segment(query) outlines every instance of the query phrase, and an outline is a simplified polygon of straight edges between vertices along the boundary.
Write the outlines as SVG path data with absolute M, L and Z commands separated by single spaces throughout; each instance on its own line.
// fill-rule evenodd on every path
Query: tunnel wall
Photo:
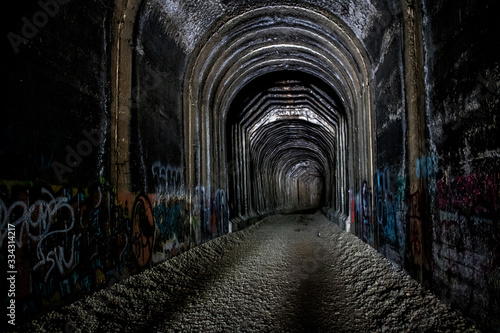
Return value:
M 134 53 L 132 101 L 130 145 L 131 157 L 131 192 L 141 193 L 148 198 L 152 216 L 154 235 L 151 240 L 152 246 L 151 261 L 156 262 L 161 261 L 189 245 L 191 235 L 189 224 L 185 223 L 187 206 L 185 194 L 182 111 L 182 83 L 186 60 L 186 54 L 170 37 L 165 34 L 161 19 L 161 15 L 145 5 L 139 13 Z
M 375 77 L 377 84 L 375 103 L 377 122 L 377 169 L 374 174 L 372 226 L 377 239 L 371 243 L 363 231 L 355 228 L 355 233 L 409 273 L 436 294 L 452 308 L 475 320 L 483 330 L 498 330 L 498 291 L 499 250 L 498 177 L 498 123 L 499 47 L 491 41 L 498 37 L 491 23 L 498 5 L 493 3 L 439 2 L 423 1 L 421 9 L 421 41 L 424 60 L 422 68 L 416 70 L 415 77 L 405 78 L 409 71 L 407 59 L 400 55 L 419 42 L 405 37 L 407 14 L 403 11 L 420 4 L 414 1 L 409 7 L 397 9 L 393 20 L 386 25 L 379 65 L 375 64 Z M 425 96 L 422 119 L 425 126 L 419 139 L 423 141 L 415 161 L 410 160 L 409 150 L 416 140 L 410 136 L 409 126 L 415 126 L 407 116 L 413 99 L 408 99 L 411 87 L 419 79 L 425 84 L 420 96 Z M 419 191 L 412 190 L 409 183 L 413 176 L 420 185 Z M 372 45 L 376 38 L 364 41 L 368 50 L 377 49 Z M 353 206 L 359 208 L 359 198 Z
M 2 72 L 8 84 L 5 88 L 5 106 L 0 124 L 2 139 L 0 143 L 0 242 L 2 267 L 13 264 L 9 271 L 17 271 L 15 283 L 16 323 L 65 304 L 136 273 L 222 232 L 208 228 L 203 235 L 200 227 L 191 230 L 187 214 L 194 211 L 213 224 L 213 216 L 200 214 L 200 201 L 191 210 L 184 194 L 184 172 L 182 106 L 182 91 L 187 51 L 158 28 L 158 14 L 145 8 L 138 17 L 135 27 L 135 17 L 125 18 L 136 10 L 127 1 L 116 5 L 111 1 L 92 1 L 87 3 L 49 0 L 38 3 L 19 2 L 8 6 L 3 19 L 5 59 Z M 128 84 L 117 87 L 113 79 L 120 81 L 127 69 L 116 65 L 115 55 L 125 57 L 118 51 L 134 44 L 132 77 Z M 129 166 L 125 176 L 131 179 L 125 188 L 116 185 L 116 171 L 120 153 Z M 128 24 L 139 38 L 119 40 L 121 31 Z M 125 107 L 116 112 L 114 107 L 127 87 L 131 94 L 125 97 Z M 10 290 L 2 288 L 2 304 L 7 308 L 11 301 Z M 117 151 L 113 148 L 115 141 L 126 142 L 127 151 Z M 124 112 L 129 116 L 127 120 L 116 121 Z M 224 199 L 215 194 L 211 202 Z M 7 270 L 2 269 L 2 280 L 6 279 Z M 15 236 L 9 233 L 14 228 Z
M 226 22 L 256 8 L 275 4 L 271 1 L 143 1 L 136 10 L 130 1 L 48 1 L 43 4 L 10 4 L 4 23 L 6 59 L 6 108 L 1 120 L 0 181 L 1 264 L 7 266 L 9 243 L 16 245 L 16 300 L 18 318 L 27 318 L 63 304 L 138 272 L 205 241 L 229 232 L 232 228 L 226 180 L 214 171 L 204 173 L 209 163 L 228 173 L 232 166 L 226 165 L 217 140 L 206 157 L 200 147 L 209 133 L 212 138 L 218 135 L 188 124 L 220 121 L 221 117 L 191 118 L 188 108 L 199 97 L 187 88 L 197 76 L 190 76 L 195 57 L 203 57 L 206 44 Z M 351 113 L 344 139 L 351 150 L 345 153 L 345 161 L 360 160 L 342 175 L 336 170 L 330 177 L 342 176 L 347 187 L 338 187 L 332 197 L 344 195 L 348 200 L 332 200 L 323 210 L 326 216 L 377 249 L 452 306 L 488 329 L 499 327 L 499 220 L 498 216 L 499 184 L 498 122 L 499 48 L 489 42 L 498 38 L 488 22 L 495 22 L 493 0 L 488 8 L 465 1 L 422 1 L 421 37 L 424 62 L 419 75 L 424 85 L 422 153 L 413 161 L 408 148 L 414 144 L 409 134 L 411 103 L 406 52 L 410 43 L 405 36 L 407 15 L 400 1 L 308 1 L 289 1 L 288 3 L 340 21 L 347 30 L 334 32 L 358 41 L 369 66 L 364 87 L 373 119 L 354 113 L 347 97 L 343 100 Z M 246 215 L 239 226 L 280 210 L 266 202 L 266 210 Z M 414 178 L 421 182 L 421 192 L 412 192 L 410 182 Z M 17 226 L 14 239 L 8 237 L 8 223 Z M 341 87 L 339 96 L 346 97 L 351 88 Z M 426 254 L 426 265 L 419 261 L 418 253 Z M 374 151 L 363 156 L 362 148 L 371 147 Z M 425 229 L 411 227 L 424 220 Z M 425 266 L 425 275 L 414 269 Z M 191 131 L 200 138 L 191 141 Z M 364 130 L 369 136 L 355 136 Z M 200 106 L 208 102 L 200 97 Z M 213 110 L 217 100 L 208 109 Z
M 2 77 L 6 83 L 3 87 L 3 106 L 0 123 L 0 259 L 2 267 L 2 318 L 8 318 L 5 314 L 10 299 L 6 280 L 7 271 L 16 271 L 15 292 L 16 324 L 22 322 L 25 318 L 68 302 L 105 284 L 111 270 L 120 271 L 126 251 L 122 236 L 127 226 L 123 221 L 114 219 L 115 214 L 123 218 L 123 211 L 114 205 L 112 188 L 109 184 L 110 94 L 110 50 L 109 52 L 112 1 L 50 1 L 44 2 L 21 1 L 5 5 L 2 11 L 3 39 L 3 51 Z M 8 233 L 14 229 L 16 235 Z
M 499 316 L 500 312 L 500 250 L 499 161 L 498 111 L 500 107 L 499 85 L 500 81 L 500 48 L 493 40 L 498 39 L 497 29 L 493 27 L 499 7 L 495 2 L 444 1 L 439 3 L 424 1 L 424 8 L 428 18 L 424 28 L 426 59 L 426 82 L 428 94 L 427 114 L 429 142 L 429 152 L 419 160 L 420 169 L 415 171 L 422 177 L 428 178 L 429 211 L 432 224 L 432 286 L 438 296 L 449 304 L 481 322 L 486 330 L 500 330 Z
M 350 227 L 361 239 L 375 247 L 388 258 L 401 265 L 405 263 L 406 237 L 405 205 L 406 197 L 405 161 L 406 157 L 405 140 L 406 123 L 403 58 L 403 40 L 402 8 L 399 2 L 386 1 L 378 4 L 380 16 L 366 32 L 363 41 L 372 59 L 374 94 L 374 108 L 376 128 L 374 134 L 375 138 L 376 163 L 373 175 L 373 183 L 364 190 L 363 184 L 370 184 L 366 178 L 355 188 L 350 189 L 351 217 L 356 216 L 358 220 L 354 219 L 356 225 Z

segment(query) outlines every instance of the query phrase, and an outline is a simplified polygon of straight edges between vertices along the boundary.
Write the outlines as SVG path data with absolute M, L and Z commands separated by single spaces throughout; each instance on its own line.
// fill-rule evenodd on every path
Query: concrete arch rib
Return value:
M 335 158 L 327 158 L 329 166 L 323 168 L 331 173 L 328 177 L 333 179 L 327 206 L 345 217 L 348 213 L 348 189 L 360 188 L 360 183 L 366 180 L 372 187 L 373 159 L 373 132 L 372 97 L 370 84 L 372 75 L 368 57 L 361 43 L 350 29 L 338 18 L 326 15 L 307 8 L 292 6 L 272 6 L 251 10 L 220 24 L 216 30 L 199 43 L 191 57 L 185 79 L 184 107 L 186 154 L 186 180 L 189 188 L 204 187 L 207 196 L 220 189 L 228 191 L 230 174 L 228 164 L 228 143 L 240 146 L 239 161 L 249 163 L 248 155 L 250 147 L 247 124 L 228 131 L 227 122 L 230 117 L 228 113 L 237 94 L 255 79 L 270 73 L 293 71 L 306 73 L 326 83 L 338 98 L 341 108 L 326 105 L 313 108 L 318 117 L 336 119 L 329 130 L 334 129 L 333 137 Z M 250 165 L 240 166 L 240 192 L 252 192 L 251 185 L 245 180 L 251 172 Z M 310 105 L 318 105 L 318 96 L 309 97 Z M 245 210 L 247 215 L 255 214 L 253 207 Z M 255 123 L 251 116 L 247 115 L 248 122 Z M 247 200 L 245 206 L 252 206 L 251 200 Z M 261 107 L 260 112 L 270 111 Z M 316 136 L 325 135 L 317 131 Z

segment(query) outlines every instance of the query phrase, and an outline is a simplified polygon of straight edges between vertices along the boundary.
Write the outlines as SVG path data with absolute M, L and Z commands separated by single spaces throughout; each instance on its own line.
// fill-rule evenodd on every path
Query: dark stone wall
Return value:
M 423 245 L 423 251 L 431 254 L 431 274 L 422 282 L 453 308 L 476 321 L 479 326 L 487 331 L 498 329 L 499 300 L 499 187 L 498 114 L 500 98 L 500 48 L 496 42 L 498 33 L 494 23 L 499 4 L 493 2 L 447 1 L 435 2 L 423 1 L 423 12 L 426 98 L 426 152 L 416 162 L 416 169 L 411 170 L 405 165 L 407 141 L 404 71 L 401 55 L 403 48 L 401 18 L 397 9 L 392 8 L 393 18 L 383 29 L 385 36 L 381 39 L 372 34 L 365 43 L 370 54 L 376 54 L 378 39 L 382 56 L 374 57 L 376 126 L 377 169 L 374 175 L 372 227 L 378 237 L 374 245 L 385 256 L 403 267 L 408 267 L 408 253 Z M 408 214 L 423 202 L 431 230 L 423 230 L 423 244 L 408 229 Z M 408 193 L 408 173 L 415 173 L 426 185 L 425 201 L 415 200 Z M 359 236 L 369 242 L 362 230 L 356 231 Z
M 397 1 L 382 1 L 374 3 L 377 9 L 378 16 L 367 29 L 363 42 L 372 61 L 373 81 L 371 85 L 373 96 L 375 119 L 374 118 L 375 165 L 373 177 L 373 187 L 368 190 L 373 196 L 373 205 L 368 225 L 365 223 L 355 228 L 355 232 L 364 240 L 375 247 L 389 259 L 401 266 L 405 266 L 406 232 L 406 172 L 405 168 L 406 124 L 404 90 L 402 23 L 401 4 Z M 357 194 L 355 206 L 360 208 L 361 204 L 360 200 L 361 194 Z
M 406 245 L 406 225 L 405 221 L 406 209 L 405 203 L 406 197 L 405 157 L 406 135 L 406 124 L 404 96 L 402 55 L 401 16 L 395 15 L 387 24 L 383 38 L 377 38 L 383 41 L 380 46 L 378 61 L 376 65 L 374 87 L 375 93 L 374 98 L 376 121 L 376 169 L 373 176 L 373 194 L 374 198 L 373 219 L 377 248 L 384 255 L 399 265 L 404 266 L 404 257 Z
M 426 42 L 428 107 L 429 156 L 422 158 L 422 176 L 430 179 L 429 194 L 433 199 L 429 207 L 432 212 L 433 232 L 433 288 L 441 298 L 466 315 L 476 318 L 485 330 L 499 329 L 500 299 L 500 272 L 499 187 L 500 145 L 498 120 L 500 101 L 500 47 L 498 43 L 499 34 L 496 24 L 499 7 L 496 1 L 471 2 L 467 1 L 424 1 L 427 20 L 425 25 L 424 38 Z
M 108 156 L 102 145 L 107 141 L 87 145 L 88 140 L 82 131 L 93 132 L 98 139 L 106 139 L 109 110 L 109 40 L 110 2 L 92 2 L 54 1 L 40 2 L 43 6 L 33 1 L 21 1 L 9 5 L 3 11 L 3 32 L 4 59 L 2 67 L 2 77 L 7 84 L 3 87 L 4 97 L 4 107 L 0 124 L 0 179 L 11 180 L 43 180 L 53 184 L 68 184 L 85 186 L 106 175 Z
M 156 6 L 143 5 L 143 11 L 139 14 L 137 36 L 134 57 L 134 79 L 132 93 L 133 106 L 131 127 L 132 131 L 131 149 L 132 153 L 132 182 L 134 191 L 142 190 L 148 193 L 162 193 L 170 192 L 179 196 L 183 195 L 184 180 L 183 109 L 183 86 L 185 72 L 187 64 L 187 55 L 168 33 L 163 24 L 162 14 Z M 158 167 L 165 168 L 165 172 L 179 173 L 179 180 L 172 176 L 164 182 L 158 178 Z
M 118 244 L 126 240 L 119 235 L 128 226 L 118 220 L 111 222 L 110 216 L 114 215 L 113 192 L 105 185 L 109 180 L 110 157 L 109 128 L 110 86 L 110 41 L 112 1 L 20 1 L 5 3 L 2 10 L 2 31 L 3 59 L 2 63 L 3 95 L 3 108 L 0 119 L 0 259 L 2 280 L 6 281 L 6 268 L 17 270 L 15 294 L 17 325 L 37 313 L 68 302 L 106 283 L 110 276 L 107 271 L 122 266 Z M 2 317 L 7 318 L 5 314 L 9 300 L 6 283 L 2 283 Z M 14 234 L 8 234 L 9 224 L 15 229 Z

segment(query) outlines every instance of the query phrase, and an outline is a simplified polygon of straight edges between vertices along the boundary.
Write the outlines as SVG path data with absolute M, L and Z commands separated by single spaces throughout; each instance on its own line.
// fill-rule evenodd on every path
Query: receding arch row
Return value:
M 335 201 L 328 204 L 336 210 L 348 215 L 348 188 L 357 188 L 362 180 L 370 181 L 373 168 L 373 155 L 371 97 L 369 62 L 363 47 L 346 25 L 336 18 L 327 16 L 309 9 L 289 6 L 275 6 L 251 10 L 220 25 L 218 29 L 205 38 L 195 50 L 189 64 L 185 84 L 184 104 L 187 169 L 186 182 L 191 189 L 197 186 L 207 187 L 206 194 L 218 189 L 228 190 L 230 176 L 228 154 L 229 145 L 237 145 L 241 151 L 237 153 L 242 156 L 249 151 L 248 123 L 243 127 L 228 130 L 227 124 L 231 117 L 229 110 L 238 93 L 257 78 L 270 73 L 293 71 L 305 73 L 326 83 L 334 93 L 342 107 L 318 106 L 318 95 L 309 97 L 308 104 L 317 106 L 308 109 L 318 117 L 334 123 L 329 132 L 334 128 L 335 148 L 326 159 L 329 165 L 321 167 L 335 177 Z M 243 178 L 251 175 L 250 165 L 239 166 Z M 247 114 L 251 123 L 263 118 Z M 270 110 L 259 106 L 255 109 L 264 114 Z M 313 135 L 319 137 L 326 134 L 319 131 Z M 247 188 L 240 191 L 253 191 Z M 273 99 L 269 94 L 266 99 Z
M 238 132 L 242 135 L 241 140 L 250 142 L 247 151 L 238 164 L 251 165 L 254 178 L 264 174 L 266 187 L 257 182 L 252 186 L 252 179 L 239 179 L 247 182 L 247 187 L 258 187 L 253 201 L 255 210 L 260 213 L 271 209 L 269 202 L 267 206 L 259 196 L 269 197 L 272 191 L 269 187 L 283 188 L 278 199 L 270 203 L 282 208 L 291 208 L 299 204 L 324 204 L 331 201 L 331 194 L 327 191 L 317 200 L 303 200 L 311 196 L 304 192 L 302 200 L 298 201 L 291 197 L 297 197 L 296 180 L 301 179 L 304 184 L 320 183 L 325 184 L 334 189 L 332 177 L 337 152 L 336 139 L 338 133 L 339 117 L 338 113 L 342 114 L 342 110 L 336 110 L 336 103 L 326 96 L 322 102 L 318 95 L 318 87 L 313 89 L 305 76 L 298 73 L 271 73 L 255 81 L 252 86 L 261 87 L 264 80 L 269 84 L 276 84 L 273 89 L 265 89 L 256 92 L 261 102 L 247 105 L 246 100 L 237 98 L 234 102 L 236 108 L 229 111 L 232 116 L 227 121 L 233 127 L 238 127 Z M 256 99 L 248 97 L 256 89 L 248 86 L 240 94 L 252 101 Z M 241 147 L 233 146 L 229 150 L 231 160 L 235 156 L 239 160 L 241 155 L 237 153 Z M 315 196 L 324 191 L 309 185 L 309 192 Z M 241 187 L 232 183 L 229 192 L 238 193 Z M 287 77 L 293 77 L 293 80 L 284 80 L 283 74 Z M 270 79 L 278 74 L 277 81 Z M 235 200 L 242 200 L 240 193 Z M 296 80 L 300 77 L 304 82 Z M 312 165 L 307 168 L 303 165 Z

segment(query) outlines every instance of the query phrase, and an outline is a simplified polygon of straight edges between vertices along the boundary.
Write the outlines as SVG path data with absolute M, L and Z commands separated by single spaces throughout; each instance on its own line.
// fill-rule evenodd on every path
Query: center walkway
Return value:
M 224 236 L 202 245 L 155 267 L 33 322 L 27 329 L 40 332 L 304 332 L 416 332 L 475 331 L 463 319 L 448 311 L 442 303 L 382 257 L 377 252 L 354 236 L 342 231 L 318 212 L 313 215 L 281 215 L 270 217 L 242 231 Z

